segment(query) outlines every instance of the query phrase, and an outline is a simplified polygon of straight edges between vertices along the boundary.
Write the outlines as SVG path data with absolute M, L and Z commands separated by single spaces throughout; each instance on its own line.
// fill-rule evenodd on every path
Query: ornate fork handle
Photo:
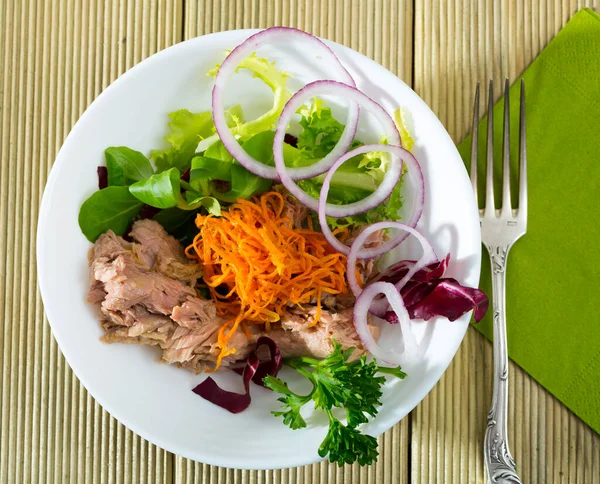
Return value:
M 511 245 L 503 246 L 487 246 L 491 261 L 492 271 L 494 339 L 493 343 L 494 359 L 494 378 L 493 397 L 488 419 L 484 445 L 484 457 L 490 483 L 513 484 L 522 484 L 516 472 L 516 466 L 508 447 L 507 430 L 508 374 L 508 358 L 507 349 L 505 300 L 506 266 L 507 256 Z

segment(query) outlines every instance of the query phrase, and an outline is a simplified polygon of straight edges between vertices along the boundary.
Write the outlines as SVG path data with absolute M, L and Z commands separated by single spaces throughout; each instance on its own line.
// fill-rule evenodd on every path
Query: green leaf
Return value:
M 300 412 L 303 405 L 310 401 L 311 396 L 300 396 L 291 391 L 285 382 L 278 378 L 268 375 L 263 380 L 264 386 L 278 393 L 285 395 L 277 400 L 284 404 L 281 411 L 272 411 L 273 416 L 282 416 L 284 424 L 294 430 L 306 427 L 306 423 Z
M 177 207 L 172 207 L 174 208 L 165 209 L 158 212 L 153 218 L 156 221 L 161 224 L 168 233 L 172 235 L 180 228 L 184 225 L 191 219 L 195 218 L 197 212 L 185 210 L 183 210 Z
M 394 121 L 398 129 L 401 138 L 402 146 L 408 151 L 412 152 L 415 142 L 411 135 L 406 126 L 405 117 L 405 111 L 399 107 L 394 113 Z
M 283 403 L 286 410 L 270 412 L 275 416 L 279 416 L 283 417 L 283 423 L 288 426 L 293 430 L 304 428 L 307 426 L 306 422 L 300 412 L 300 410 L 304 402 L 296 397 L 295 396 L 281 397 L 277 400 Z
M 270 166 L 274 166 L 273 149 L 273 143 L 275 132 L 270 130 L 266 130 L 256 134 L 243 143 L 243 148 L 247 153 L 258 161 Z
M 208 194 L 224 202 L 233 203 L 239 198 L 248 199 L 255 195 L 269 190 L 272 184 L 272 180 L 264 179 L 250 172 L 232 158 L 223 145 L 221 141 L 217 141 L 207 148 L 203 156 L 197 156 L 193 158 L 190 174 L 190 185 L 193 189 L 202 194 Z M 272 146 L 274 133 L 269 131 L 259 133 L 243 144 L 244 149 L 249 148 L 249 153 L 257 159 L 261 161 L 269 159 L 273 166 Z M 230 190 L 226 192 L 217 190 L 215 183 L 208 183 L 215 180 L 229 182 Z
M 232 164 L 231 175 L 231 190 L 225 194 L 221 195 L 225 201 L 234 201 L 239 198 L 248 199 L 257 194 L 265 192 L 269 190 L 273 182 L 272 180 L 262 178 L 251 173 L 238 163 L 237 162 Z M 217 193 L 213 193 L 214 197 L 218 197 Z
M 135 183 L 129 187 L 131 194 L 144 203 L 153 207 L 164 209 L 177 206 L 181 199 L 180 190 L 180 171 L 176 168 L 172 168 L 168 170 L 153 175 L 147 179 Z
M 231 162 L 235 159 L 231 155 L 227 150 L 221 140 L 217 140 L 208 147 L 204 153 L 204 156 L 210 158 L 226 162 Z
M 179 240 L 183 246 L 187 246 L 191 244 L 195 237 L 198 233 L 198 229 L 195 223 L 196 216 L 199 210 L 194 211 L 188 211 L 192 216 L 182 225 L 176 229 L 169 233 Z
M 201 207 L 204 207 L 208 213 L 217 216 L 221 216 L 221 207 L 219 202 L 216 198 L 209 196 L 204 196 L 194 192 L 186 191 L 186 197 L 187 205 L 186 210 L 195 210 Z
M 300 113 L 302 116 L 300 123 L 303 129 L 298 137 L 298 148 L 302 150 L 310 157 L 314 159 L 320 159 L 326 156 L 335 146 L 339 140 L 344 129 L 344 125 L 335 119 L 332 114 L 331 109 L 323 107 L 323 102 L 318 99 L 314 99 L 310 108 L 307 107 L 301 108 Z
M 133 150 L 127 147 L 122 146 L 120 147 L 110 147 L 105 150 L 105 157 L 108 174 L 108 182 L 109 186 L 123 186 L 143 180 L 153 175 L 154 171 L 149 161 L 141 152 Z
M 269 166 L 274 166 L 273 144 L 275 132 L 271 130 L 267 130 L 256 134 L 243 143 L 244 150 L 251 156 L 257 160 Z M 289 167 L 299 167 L 311 165 L 316 161 L 310 158 L 302 151 L 284 142 L 283 152 L 285 165 Z
M 283 108 L 291 96 L 290 92 L 286 87 L 288 75 L 277 68 L 273 62 L 269 62 L 267 58 L 259 58 L 254 52 L 239 63 L 238 70 L 247 69 L 256 77 L 262 80 L 273 92 L 273 105 L 271 109 L 256 119 L 252 121 L 244 123 L 240 122 L 230 130 L 239 140 L 243 141 L 262 131 L 269 130 L 274 127 Z M 218 70 L 219 66 L 209 72 L 209 75 L 215 75 Z
M 161 150 L 152 150 L 151 155 L 159 172 L 165 171 L 173 167 L 178 168 L 181 172 L 185 172 L 188 168 L 190 162 L 201 139 L 211 136 L 213 134 L 214 126 L 212 119 L 212 113 L 209 111 L 198 113 L 192 113 L 185 109 L 169 113 L 170 120 L 169 125 L 170 132 L 164 138 L 171 147 Z
M 379 367 L 378 371 L 380 372 L 378 373 L 388 374 L 396 377 L 400 379 L 404 379 L 407 375 L 402 369 L 401 366 L 397 366 L 399 367 Z
M 263 379 L 264 386 L 274 391 L 274 392 L 281 393 L 285 395 L 289 395 L 294 394 L 289 388 L 286 382 L 276 377 L 270 375 L 266 375 Z
M 337 420 L 332 419 L 325 439 L 319 448 L 318 452 L 321 457 L 329 456 L 330 462 L 336 462 L 340 467 L 346 464 L 352 464 L 357 461 L 362 466 L 371 464 L 376 461 L 378 456 L 377 445 L 377 440 L 373 437 L 368 435 L 362 434 L 359 430 L 345 426 Z
M 118 235 L 122 235 L 133 220 L 137 215 L 143 204 L 130 193 L 128 187 L 118 186 L 113 186 L 98 191 L 91 195 L 82 205 L 79 212 L 78 222 L 83 233 L 90 242 L 94 243 L 99 236 L 107 230 L 111 230 Z
M 225 162 L 221 160 L 202 156 L 197 156 L 192 159 L 189 184 L 197 192 L 203 194 L 209 194 L 211 190 L 209 182 L 212 180 L 231 181 L 231 162 Z
M 334 341 L 334 349 L 323 361 L 308 357 L 297 357 L 284 360 L 285 364 L 297 371 L 313 384 L 313 390 L 306 396 L 300 396 L 289 389 L 286 383 L 275 377 L 266 377 L 263 381 L 265 386 L 283 395 L 279 400 L 283 405 L 281 411 L 271 412 L 275 415 L 283 417 L 284 423 L 292 428 L 300 428 L 307 424 L 300 414 L 300 408 L 312 399 L 316 409 L 321 410 L 329 417 L 329 431 L 319 450 L 319 455 L 323 457 L 329 454 L 330 461 L 341 465 L 358 461 L 360 465 L 369 465 L 377 459 L 377 441 L 372 437 L 361 433 L 356 427 L 368 421 L 368 417 L 375 417 L 381 404 L 382 388 L 386 378 L 376 373 L 384 373 L 403 378 L 407 375 L 399 368 L 379 368 L 375 360 L 367 364 L 365 356 L 349 362 L 355 348 L 342 349 L 341 345 Z M 332 409 L 337 408 L 345 409 L 348 419 L 346 426 L 333 416 Z

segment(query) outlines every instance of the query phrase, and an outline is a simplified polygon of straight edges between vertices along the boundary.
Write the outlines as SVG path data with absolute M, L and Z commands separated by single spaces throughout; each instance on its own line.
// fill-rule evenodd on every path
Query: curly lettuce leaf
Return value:
M 356 202 L 374 192 L 383 178 L 389 164 L 389 154 L 381 152 L 373 152 L 350 159 L 337 170 L 332 179 L 328 199 L 329 203 L 341 205 Z M 298 137 L 298 148 L 303 156 L 311 160 L 322 158 L 328 154 L 339 140 L 345 126 L 333 116 L 330 108 L 324 106 L 321 100 L 314 98 L 312 104 L 300 109 L 302 131 Z M 328 223 L 332 229 L 363 225 L 385 220 L 398 220 L 403 200 L 401 194 L 402 178 L 386 201 L 368 212 L 356 216 L 335 219 L 328 217 Z M 299 186 L 314 198 L 318 198 L 325 174 L 312 179 L 300 181 Z M 349 149 L 362 145 L 359 141 L 355 140 Z
M 406 126 L 405 117 L 406 111 L 399 107 L 394 113 L 393 118 L 400 135 L 401 139 L 402 145 L 406 150 L 412 152 L 415 145 L 415 142 L 411 135 Z
M 185 109 L 176 111 L 169 113 L 169 132 L 164 139 L 170 146 L 164 150 L 151 150 L 150 157 L 154 162 L 158 172 L 166 171 L 171 168 L 176 168 L 183 173 L 189 168 L 191 159 L 194 155 L 199 142 L 214 135 L 215 131 L 211 110 L 199 113 L 193 113 Z M 240 106 L 236 105 L 227 110 L 226 115 L 229 126 L 235 126 L 243 122 L 243 114 Z
M 212 120 L 212 115 L 210 111 L 199 113 L 193 113 L 185 109 L 169 113 L 170 122 L 168 124 L 170 132 L 164 138 L 170 146 L 168 148 L 160 150 L 152 150 L 150 156 L 154 162 L 158 172 L 169 170 L 171 168 L 176 168 L 182 172 L 187 170 L 189 162 L 194 153 L 199 140 L 212 134 L 214 126 Z
M 276 67 L 274 62 L 267 61 L 268 59 L 259 57 L 254 53 L 244 59 L 239 65 L 237 70 L 245 69 L 251 72 L 253 76 L 262 80 L 273 92 L 273 104 L 270 110 L 254 120 L 245 122 L 241 119 L 232 118 L 232 122 L 230 126 L 232 134 L 241 142 L 248 140 L 258 133 L 273 130 L 286 103 L 291 98 L 291 93 L 287 88 L 287 78 L 290 76 Z M 197 152 L 203 152 L 210 146 L 220 139 L 215 133 L 214 135 L 204 140 L 197 145 Z M 220 68 L 220 64 L 208 72 L 208 76 L 215 76 Z

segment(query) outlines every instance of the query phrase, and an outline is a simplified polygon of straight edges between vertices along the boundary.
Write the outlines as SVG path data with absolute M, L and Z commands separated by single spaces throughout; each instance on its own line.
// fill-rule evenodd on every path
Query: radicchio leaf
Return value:
M 450 262 L 450 253 L 442 260 L 430 265 L 415 273 L 411 279 L 402 287 L 400 292 L 411 319 L 419 319 L 428 320 L 436 316 L 442 316 L 454 321 L 469 311 L 474 309 L 474 318 L 477 323 L 484 317 L 489 305 L 489 300 L 485 293 L 479 289 L 462 286 L 459 282 L 452 278 L 442 278 Z M 395 283 L 401 280 L 415 263 L 415 261 L 402 261 L 385 271 L 378 280 L 386 282 Z M 396 314 L 392 311 L 388 311 L 384 316 L 387 321 L 395 325 L 398 321 Z
M 192 391 L 201 397 L 218 406 L 236 414 L 245 410 L 251 404 L 250 387 L 250 380 L 264 387 L 263 380 L 267 375 L 276 376 L 282 366 L 282 359 L 280 351 L 275 342 L 266 336 L 261 336 L 257 341 L 256 347 L 249 355 L 243 369 L 239 369 L 233 370 L 242 375 L 244 385 L 245 393 L 240 393 L 228 391 L 221 388 L 218 385 L 211 377 L 206 378 L 203 382 L 196 386 Z M 259 349 L 262 345 L 266 345 L 270 353 L 270 360 L 261 362 L 257 354 Z
M 106 166 L 98 166 L 97 169 L 98 183 L 98 187 L 100 191 L 108 186 L 108 171 Z
M 447 279 L 439 279 L 434 289 L 418 303 L 407 309 L 411 318 L 414 318 L 427 320 L 435 316 L 440 315 L 446 317 L 452 322 L 474 308 L 474 318 L 476 322 L 480 321 L 487 311 L 490 302 L 484 292 L 476 288 L 465 287 L 461 285 L 455 279 L 449 278 Z

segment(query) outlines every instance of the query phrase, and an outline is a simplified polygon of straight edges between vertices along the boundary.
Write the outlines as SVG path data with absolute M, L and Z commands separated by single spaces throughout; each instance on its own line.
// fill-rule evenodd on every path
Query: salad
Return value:
M 209 375 L 192 392 L 234 414 L 244 411 L 251 403 L 252 382 L 278 393 L 281 407 L 270 410 L 293 430 L 308 426 L 301 411 L 309 403 L 328 417 L 329 431 L 317 452 L 333 462 L 369 464 L 377 460 L 377 439 L 360 431 L 361 425 L 377 415 L 386 378 L 406 378 L 401 366 L 420 357 L 411 325 L 440 315 L 452 322 L 473 309 L 478 322 L 489 307 L 486 294 L 445 276 L 451 254 L 439 258 L 426 238 L 415 228 L 427 203 L 422 169 L 412 153 L 414 142 L 404 124 L 401 108 L 391 114 L 357 88 L 352 77 L 332 51 L 317 38 L 294 28 L 275 27 L 252 35 L 207 74 L 214 77 L 211 111 L 196 113 L 183 109 L 169 114 L 167 146 L 145 154 L 128 147 L 108 147 L 105 152 L 105 166 L 98 167 L 98 189 L 80 206 L 79 223 L 82 232 L 94 245 L 89 254 L 91 279 L 88 301 L 100 308 L 104 342 L 145 344 L 159 348 L 162 360 L 199 373 L 229 370 L 241 374 L 244 393 L 223 390 Z M 331 64 L 339 80 L 317 80 L 292 93 L 288 86 L 289 75 L 256 52 L 261 46 L 285 41 L 296 38 Z M 273 107 L 255 120 L 247 120 L 241 107 L 223 103 L 228 80 L 240 70 L 248 71 L 273 90 Z M 404 260 L 385 268 L 383 257 L 409 237 L 416 239 L 423 249 L 420 260 Z M 364 144 L 356 134 L 361 110 L 372 113 L 382 127 L 379 144 Z M 284 364 L 311 382 L 311 392 L 297 394 L 277 374 Z M 345 123 L 339 122 L 325 98 L 341 97 L 348 103 Z M 389 325 L 388 344 L 383 347 L 378 342 L 381 325 Z M 408 201 L 403 186 L 407 178 L 415 188 Z M 410 212 L 401 219 L 401 208 L 406 204 Z

